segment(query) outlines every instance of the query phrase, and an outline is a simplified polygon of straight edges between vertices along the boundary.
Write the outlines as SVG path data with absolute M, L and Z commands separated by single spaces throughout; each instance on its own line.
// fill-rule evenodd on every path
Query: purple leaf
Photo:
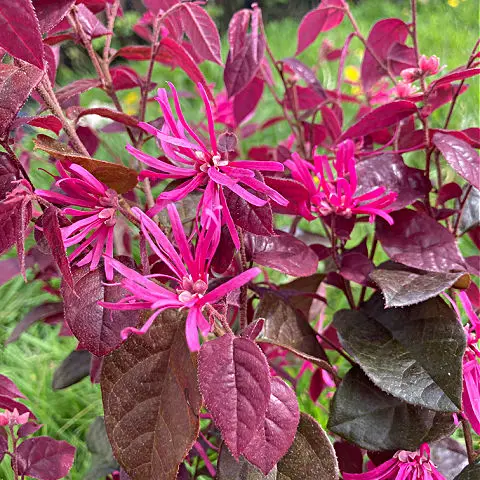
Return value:
M 75 447 L 64 441 L 58 441 L 49 437 L 42 436 L 24 440 L 17 449 L 17 462 L 19 475 L 24 476 L 30 476 L 40 480 L 58 480 L 66 476 L 70 470 L 73 464 L 75 452 Z
M 356 251 L 349 251 L 342 256 L 341 263 L 341 267 L 339 272 L 342 277 L 348 280 L 367 286 L 368 284 L 368 278 L 374 267 L 373 262 L 365 255 Z
M 32 421 L 30 421 L 20 426 L 17 433 L 19 437 L 24 437 L 29 436 L 41 429 L 43 425 Z
M 142 80 L 136 71 L 131 68 L 127 66 L 119 66 L 111 69 L 110 72 L 112 79 L 112 85 L 115 91 L 133 88 L 142 86 Z M 156 84 L 151 84 L 152 88 Z
M 272 208 L 277 213 L 282 213 L 294 215 L 301 215 L 310 213 L 309 193 L 305 186 L 296 180 L 277 177 L 265 177 L 264 180 L 267 185 L 275 190 L 283 196 L 289 201 L 288 205 L 284 207 L 272 201 Z
M 430 298 L 437 296 L 450 287 L 455 286 L 458 288 L 468 288 L 470 282 L 469 275 L 464 272 L 429 272 L 411 268 L 391 262 L 387 262 L 376 269 L 370 274 L 370 278 L 380 287 L 385 298 L 385 303 L 386 307 L 401 307 L 422 302 Z
M 405 165 L 401 156 L 397 154 L 385 153 L 384 154 L 365 159 L 358 163 L 356 167 L 358 182 L 358 186 L 356 191 L 356 195 L 361 195 L 370 191 L 379 186 L 383 186 L 389 191 L 396 192 L 398 195 L 396 201 L 388 209 L 399 210 L 411 204 L 417 199 L 425 197 L 431 189 L 431 183 L 425 176 L 423 170 L 412 168 Z
M 368 46 L 374 51 L 376 56 L 386 65 L 389 53 L 395 44 L 403 44 L 409 34 L 408 27 L 402 20 L 395 18 L 389 18 L 378 21 L 372 28 L 367 39 Z M 369 91 L 374 84 L 387 73 L 380 65 L 369 50 L 365 48 L 365 52 L 361 67 L 361 80 L 364 91 Z
M 190 450 L 197 438 L 199 430 L 199 415 L 202 402 L 198 387 L 196 363 L 187 346 L 185 336 L 185 316 L 176 311 L 170 310 L 161 314 L 145 335 L 133 335 L 104 361 L 101 383 L 106 429 L 115 457 L 133 480 L 172 480 L 176 478 L 178 467 Z
M 58 302 L 54 303 L 45 303 L 34 308 L 17 324 L 7 340 L 4 344 L 8 344 L 18 340 L 21 334 L 37 321 L 45 321 L 57 319 L 63 319 L 63 302 Z
M 74 283 L 70 266 L 65 250 L 60 225 L 59 216 L 61 213 L 59 209 L 53 205 L 49 205 L 44 212 L 41 218 L 41 223 L 44 235 L 46 239 L 52 255 L 61 273 L 62 277 L 69 287 L 74 289 Z
M 236 12 L 232 17 L 230 21 L 228 29 L 228 33 L 229 51 L 235 56 L 241 49 L 244 45 L 248 28 L 252 15 L 252 11 L 248 9 L 243 9 Z
M 275 269 L 292 276 L 303 277 L 309 276 L 313 274 L 317 271 L 318 263 L 318 256 L 305 243 L 288 233 L 279 231 L 275 231 L 275 235 L 271 236 L 262 236 L 250 234 L 247 241 L 250 243 L 251 257 L 253 261 L 261 265 Z
M 109 310 L 99 306 L 97 302 L 102 301 L 115 303 L 127 295 L 127 291 L 118 285 L 112 286 L 106 286 L 106 279 L 103 267 L 90 271 L 88 265 L 73 271 L 74 292 L 68 285 L 63 282 L 62 291 L 65 307 L 65 318 L 70 328 L 83 347 L 97 356 L 104 356 L 119 346 L 122 342 L 120 332 L 125 328 L 131 326 L 136 327 L 139 321 L 139 311 Z M 113 282 L 118 282 L 122 277 L 116 273 Z
M 41 32 L 46 33 L 58 24 L 67 14 L 71 7 L 75 4 L 75 0 L 32 0 L 33 5 L 39 22 Z
M 8 136 L 11 126 L 16 116 L 28 98 L 43 76 L 45 72 L 32 65 L 25 64 L 19 67 L 9 64 L 0 64 L 0 139 L 4 139 Z M 0 14 L 1 12 L 1 3 L 0 5 Z
M 262 207 L 255 206 L 249 203 L 244 199 L 228 189 L 224 189 L 225 199 L 233 220 L 236 225 L 249 232 L 258 235 L 262 235 L 266 236 L 274 234 L 273 227 L 273 217 L 272 210 L 268 202 Z M 261 198 L 265 198 L 262 194 L 255 192 Z M 246 190 L 253 192 L 250 188 L 246 188 Z
M 42 37 L 39 27 L 39 23 L 30 0 L 15 0 L 14 4 L 9 0 L 0 0 L 0 47 L 7 51 L 11 56 L 24 61 L 42 70 L 44 66 Z
M 24 117 L 20 117 L 16 119 L 12 125 L 12 130 L 16 128 L 21 125 L 26 124 L 37 127 L 47 129 L 53 132 L 58 135 L 63 127 L 62 123 L 56 116 L 52 115 L 45 115 L 47 116 Z
M 194 51 L 202 58 L 216 63 L 222 65 L 220 50 L 220 37 L 216 26 L 209 14 L 202 8 L 198 5 L 193 3 L 184 3 L 180 9 L 181 21 L 185 32 L 192 44 Z
M 264 423 L 271 390 L 269 369 L 266 358 L 258 346 L 252 341 L 245 338 L 235 337 L 231 334 L 226 334 L 221 337 L 203 344 L 200 351 L 198 360 L 199 368 L 199 384 L 206 405 L 213 417 L 215 424 L 219 429 L 225 442 L 235 458 L 241 455 L 251 440 L 253 432 Z
M 408 117 L 417 112 L 417 108 L 415 103 L 405 100 L 398 100 L 381 106 L 364 115 L 360 120 L 345 131 L 338 140 L 337 143 L 349 138 L 353 138 L 362 137 L 371 133 L 396 124 L 401 120 Z
M 256 339 L 262 330 L 264 326 L 264 319 L 258 319 L 249 324 L 240 334 L 240 336 L 247 338 L 253 341 Z
M 14 382 L 4 375 L 0 374 L 0 395 L 1 395 L 13 398 L 26 398 L 20 391 L 14 383 Z
M 0 200 L 5 200 L 7 193 L 11 192 L 15 186 L 14 181 L 19 180 L 20 176 L 18 170 L 11 160 L 9 156 L 5 152 L 0 152 Z
M 345 7 L 344 0 L 323 0 L 318 8 L 309 12 L 303 17 L 298 30 L 298 45 L 295 55 L 297 55 L 307 48 L 310 44 L 314 42 L 317 37 L 321 32 L 325 32 L 334 28 L 342 22 L 344 15 L 344 9 Z
M 391 226 L 383 219 L 377 219 L 376 229 L 377 237 L 388 256 L 395 261 L 411 267 L 433 272 L 465 271 L 464 261 L 458 248 L 455 238 L 452 233 L 428 215 L 411 210 L 404 209 L 391 214 L 395 223 Z
M 10 393 L 8 396 L 4 395 L 0 395 L 0 409 L 6 409 L 12 412 L 15 408 L 21 415 L 28 412 L 30 414 L 30 418 L 35 418 L 35 417 L 29 408 L 24 405 L 24 404 L 17 401 L 10 397 Z
M 461 80 L 475 76 L 480 74 L 480 68 L 472 68 L 468 69 L 462 70 L 456 72 L 452 72 L 440 78 L 434 82 L 429 86 L 429 91 L 443 84 L 450 83 L 454 81 Z
M 252 81 L 240 92 L 233 97 L 233 111 L 235 122 L 239 125 L 254 112 L 262 96 L 264 88 L 264 80 L 255 76 Z
M 276 377 L 271 379 L 271 394 L 265 416 L 265 421 L 253 434 L 250 442 L 243 453 L 245 458 L 267 475 L 288 450 L 293 442 L 299 421 L 300 414 L 297 400 L 295 392 L 282 380 Z
M 388 56 L 387 60 L 388 66 L 394 75 L 400 75 L 400 72 L 405 69 L 410 68 L 416 67 L 417 65 L 414 48 L 406 46 L 402 43 L 395 42 L 391 47 L 388 52 Z
M 462 140 L 451 135 L 436 133 L 433 138 L 433 142 L 440 151 L 446 160 L 455 171 L 472 185 L 480 190 L 479 166 L 480 168 L 480 156 L 469 144 Z

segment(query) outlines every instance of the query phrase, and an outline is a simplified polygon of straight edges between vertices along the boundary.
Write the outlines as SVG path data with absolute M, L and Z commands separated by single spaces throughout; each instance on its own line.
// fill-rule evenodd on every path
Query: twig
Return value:
M 3 143 L 1 143 L 2 147 L 5 149 L 8 154 L 10 158 L 21 173 L 24 179 L 28 181 L 34 191 L 35 188 L 28 174 L 28 173 L 23 166 L 13 150 L 8 143 L 8 139 Z
M 239 317 L 240 329 L 243 330 L 247 325 L 247 300 L 248 302 L 247 293 L 247 285 L 243 285 L 240 290 L 240 319 Z M 247 262 L 244 237 L 242 229 L 237 226 L 237 230 L 240 241 L 240 251 L 241 271 L 244 272 L 247 268 Z
M 464 436 L 466 447 L 468 460 L 472 464 L 476 457 L 475 452 L 473 445 L 473 443 L 471 431 L 469 422 L 464 418 L 462 418 L 462 425 Z

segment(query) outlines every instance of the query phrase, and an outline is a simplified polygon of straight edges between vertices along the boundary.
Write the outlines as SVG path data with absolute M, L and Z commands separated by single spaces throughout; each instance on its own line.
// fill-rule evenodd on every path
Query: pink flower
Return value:
M 421 55 L 419 62 L 419 67 L 421 71 L 424 76 L 434 75 L 438 73 L 440 65 L 440 61 L 438 57 L 434 55 L 430 57 L 426 57 L 425 55 Z
M 17 409 L 15 407 L 12 413 L 10 410 L 5 410 L 4 413 L 0 413 L 0 426 L 6 426 L 23 425 L 28 422 L 28 417 L 29 419 L 30 412 L 25 412 L 24 414 L 20 415 Z
M 141 161 L 154 169 L 141 172 L 140 176 L 161 180 L 174 179 L 181 181 L 174 189 L 162 193 L 157 197 L 156 206 L 148 213 L 154 215 L 168 203 L 179 201 L 193 191 L 201 187 L 206 188 L 198 209 L 202 212 L 201 223 L 204 227 L 211 216 L 211 212 L 220 211 L 223 221 L 227 226 L 238 249 L 239 239 L 225 199 L 223 188 L 227 188 L 251 204 L 257 206 L 264 206 L 267 201 L 246 190 L 245 186 L 265 195 L 281 205 L 287 205 L 288 201 L 280 194 L 255 177 L 254 170 L 276 172 L 283 171 L 283 166 L 280 162 L 266 161 L 230 161 L 227 153 L 219 151 L 216 140 L 212 110 L 203 86 L 197 84 L 205 106 L 210 142 L 208 146 L 186 121 L 180 105 L 178 94 L 174 86 L 169 82 L 173 97 L 178 121 L 176 121 L 169 103 L 166 90 L 159 89 L 157 99 L 163 112 L 165 122 L 161 131 L 146 123 L 139 122 L 139 126 L 158 140 L 171 164 L 144 153 L 128 144 L 127 151 Z
M 402 451 L 398 451 L 393 458 L 372 470 L 361 474 L 357 474 L 343 473 L 344 480 L 446 480 L 438 471 L 430 460 L 430 451 L 427 444 L 423 444 L 418 451 L 414 452 Z
M 118 303 L 99 302 L 99 305 L 115 310 L 131 310 L 146 309 L 154 311 L 140 330 L 130 326 L 122 331 L 122 338 L 126 338 L 131 333 L 142 334 L 146 333 L 154 321 L 162 311 L 172 308 L 189 310 L 186 322 L 186 336 L 189 347 L 193 352 L 200 348 L 198 337 L 197 328 L 205 335 L 210 331 L 210 325 L 201 312 L 206 306 L 216 303 L 228 293 L 244 285 L 260 273 L 260 269 L 252 268 L 227 281 L 211 291 L 207 292 L 208 287 L 210 262 L 218 245 L 220 232 L 218 224 L 202 230 L 198 233 L 196 245 L 193 253 L 186 237 L 178 212 L 173 204 L 169 204 L 167 207 L 177 248 L 175 248 L 155 222 L 139 209 L 135 207 L 131 210 L 140 222 L 142 233 L 148 242 L 152 250 L 171 271 L 173 275 L 152 275 L 175 283 L 175 290 L 163 286 L 112 258 L 105 257 L 105 262 L 125 277 L 121 282 L 122 286 L 132 294 Z
M 417 68 L 408 68 L 401 71 L 400 74 L 404 82 L 404 83 L 408 84 L 412 83 L 420 78 L 422 74 L 421 70 Z
M 297 153 L 292 153 L 292 160 L 288 160 L 284 163 L 291 171 L 292 177 L 302 183 L 309 190 L 312 207 L 315 213 L 321 216 L 332 214 L 348 217 L 357 214 L 366 214 L 370 216 L 370 221 L 373 222 L 376 215 L 382 216 L 389 224 L 393 224 L 393 220 L 389 213 L 388 207 L 396 200 L 397 196 L 395 192 L 386 193 L 386 187 L 378 187 L 362 195 L 355 196 L 357 185 L 357 179 L 354 154 L 354 144 L 350 139 L 340 143 L 333 166 L 336 176 L 332 170 L 329 161 L 325 155 L 314 156 L 314 165 L 302 159 Z M 312 179 L 312 170 L 315 176 Z
M 61 228 L 65 248 L 77 245 L 79 246 L 68 256 L 70 263 L 91 247 L 90 251 L 77 263 L 80 267 L 90 263 L 90 270 L 96 269 L 104 251 L 107 256 L 113 256 L 113 236 L 118 206 L 118 200 L 117 193 L 101 182 L 85 169 L 79 165 L 71 164 L 67 169 L 58 161 L 56 165 L 61 177 L 56 177 L 55 185 L 65 193 L 42 190 L 34 191 L 37 195 L 57 205 L 65 205 L 69 206 L 63 209 L 63 213 L 71 217 L 73 222 L 71 225 Z M 113 279 L 113 269 L 105 264 L 105 272 L 108 280 Z M 72 206 L 80 208 L 69 208 Z
M 396 95 L 400 98 L 407 98 L 417 93 L 418 89 L 410 84 L 409 83 L 399 82 L 395 87 L 395 91 Z
M 474 311 L 468 296 L 465 292 L 459 292 L 459 297 L 465 312 L 471 325 L 466 327 L 467 343 L 467 347 L 463 361 L 463 385 L 462 400 L 463 412 L 476 433 L 480 435 L 480 352 L 478 348 L 478 336 L 480 321 Z

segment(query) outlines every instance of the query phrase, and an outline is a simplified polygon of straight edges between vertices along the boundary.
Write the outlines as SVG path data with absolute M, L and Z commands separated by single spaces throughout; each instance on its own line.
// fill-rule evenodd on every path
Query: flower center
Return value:
M 209 285 L 203 280 L 199 279 L 194 282 L 190 276 L 187 277 L 183 277 L 182 282 L 181 288 L 177 289 L 178 299 L 183 303 L 188 303 L 197 298 L 201 298 L 205 293 Z
M 200 171 L 205 172 L 211 167 L 217 168 L 228 165 L 228 160 L 224 159 L 218 154 L 206 154 L 202 151 L 195 151 L 195 157 L 197 158 L 197 162 L 196 166 Z

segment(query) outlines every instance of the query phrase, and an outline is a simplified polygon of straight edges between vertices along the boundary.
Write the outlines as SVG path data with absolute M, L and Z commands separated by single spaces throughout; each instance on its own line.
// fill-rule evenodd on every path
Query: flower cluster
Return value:
M 113 256 L 114 232 L 118 208 L 118 197 L 116 192 L 100 181 L 84 168 L 76 164 L 72 164 L 68 167 L 64 167 L 60 161 L 56 165 L 60 176 L 56 178 L 55 185 L 62 192 L 36 189 L 35 193 L 40 197 L 57 205 L 66 206 L 63 210 L 64 214 L 71 217 L 72 224 L 61 228 L 63 241 L 65 248 L 78 245 L 69 256 L 69 262 L 73 261 L 90 249 L 82 259 L 76 263 L 80 266 L 90 264 L 90 269 L 94 270 L 98 265 L 104 253 L 109 256 Z M 113 271 L 109 266 L 105 265 L 106 276 L 109 281 L 113 278 Z
M 417 452 L 402 451 L 398 451 L 392 459 L 373 469 L 365 473 L 359 474 L 354 474 L 344 473 L 342 477 L 346 480 L 446 480 L 438 471 L 430 459 L 430 450 L 427 444 L 423 444 Z
M 404 82 L 408 84 L 413 82 L 421 78 L 428 76 L 434 75 L 438 73 L 440 69 L 440 61 L 438 57 L 434 55 L 430 57 L 428 57 L 421 55 L 419 59 L 418 68 L 408 68 L 401 71 L 401 76 Z
M 267 203 L 267 199 L 259 197 L 246 188 L 249 188 L 267 197 L 281 205 L 287 205 L 288 201 L 276 191 L 268 186 L 256 177 L 255 171 L 282 172 L 284 168 L 281 163 L 272 161 L 229 160 L 229 152 L 220 151 L 216 137 L 212 109 L 203 86 L 197 84 L 205 106 L 209 138 L 208 145 L 186 121 L 181 107 L 178 94 L 174 86 L 169 83 L 174 102 L 177 118 L 176 122 L 165 89 L 159 89 L 156 99 L 162 110 L 165 122 L 160 130 L 142 121 L 139 126 L 158 140 L 171 164 L 145 153 L 128 144 L 127 151 L 154 170 L 146 170 L 140 173 L 140 178 L 149 178 L 157 180 L 176 179 L 180 182 L 176 188 L 163 192 L 157 197 L 156 205 L 148 214 L 154 215 L 169 203 L 179 201 L 195 190 L 205 188 L 199 207 L 202 226 L 206 226 L 212 212 L 216 212 L 222 223 L 226 224 L 238 249 L 240 244 L 235 227 L 226 202 L 223 189 L 227 188 L 254 206 L 262 206 Z
M 0 426 L 6 426 L 23 425 L 28 422 L 30 414 L 28 411 L 20 415 L 16 407 L 12 411 L 6 410 L 2 413 L 0 413 Z
M 322 216 L 333 214 L 349 218 L 357 214 L 368 214 L 372 223 L 376 215 L 385 219 L 389 224 L 393 223 L 388 207 L 396 200 L 397 196 L 395 192 L 386 193 L 386 188 L 381 186 L 361 195 L 356 196 L 357 184 L 356 166 L 354 154 L 355 144 L 350 140 L 346 140 L 339 145 L 333 165 L 329 161 L 327 156 L 323 155 L 314 156 L 314 161 L 313 165 L 300 157 L 297 153 L 293 153 L 291 160 L 287 160 L 285 164 L 290 170 L 293 178 L 299 181 L 308 189 L 312 206 L 313 213 Z M 310 215 L 309 220 L 315 217 Z
M 156 223 L 138 208 L 133 208 L 132 211 L 141 224 L 141 230 L 152 250 L 169 269 L 171 274 L 163 274 L 144 276 L 113 258 L 106 257 L 104 262 L 123 276 L 122 284 L 131 294 L 118 303 L 101 302 L 100 305 L 113 310 L 134 310 L 145 309 L 154 311 L 140 329 L 129 327 L 121 331 L 124 339 L 131 333 L 142 334 L 146 333 L 154 321 L 162 311 L 173 308 L 188 310 L 186 325 L 186 336 L 189 347 L 192 351 L 197 351 L 200 346 L 198 338 L 197 328 L 205 335 L 210 331 L 211 325 L 204 317 L 203 310 L 209 305 L 215 304 L 228 293 L 246 284 L 260 273 L 259 268 L 252 268 L 236 276 L 210 291 L 208 289 L 210 263 L 219 241 L 219 228 L 201 229 L 197 235 L 196 245 L 193 251 L 187 239 L 178 213 L 174 205 L 170 204 L 167 207 L 172 227 L 172 231 L 176 244 L 176 248 L 161 230 Z M 156 283 L 152 277 L 158 278 L 172 282 L 172 288 Z

